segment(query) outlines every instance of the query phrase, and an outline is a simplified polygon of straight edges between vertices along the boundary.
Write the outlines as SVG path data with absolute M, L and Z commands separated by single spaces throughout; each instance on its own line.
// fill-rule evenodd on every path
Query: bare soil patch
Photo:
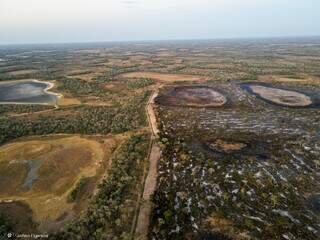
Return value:
M 320 83 L 320 79 L 316 77 L 306 76 L 300 77 L 302 78 L 294 77 L 271 75 L 263 75 L 265 76 L 260 76 L 259 75 L 258 80 L 265 82 L 275 82 L 286 83 L 305 84 L 309 84 Z
M 92 70 L 88 69 L 83 69 L 79 70 L 72 70 L 67 72 L 66 75 L 69 76 L 74 76 L 79 75 L 92 73 Z
M 71 78 L 75 78 L 80 79 L 86 81 L 90 81 L 94 78 L 99 76 L 100 75 L 105 71 L 105 68 L 97 67 L 93 68 L 84 70 L 74 70 L 67 72 L 67 77 Z
M 34 73 L 38 72 L 38 70 L 32 69 L 28 69 L 26 70 L 21 70 L 13 71 L 9 72 L 9 74 L 14 76 L 28 74 Z
M 152 64 L 152 61 L 151 61 L 145 58 L 147 57 L 139 55 L 134 56 L 136 55 L 132 56 L 129 57 L 131 63 L 134 64 L 144 65 L 148 65 Z
M 113 103 L 111 101 L 107 102 L 108 101 L 94 100 L 87 100 L 89 101 L 85 101 L 84 104 L 84 105 L 95 106 L 100 106 L 109 107 L 113 106 Z
M 216 140 L 216 141 L 209 144 L 209 148 L 214 150 L 221 151 L 228 153 L 236 151 L 240 151 L 241 150 L 247 146 L 248 145 L 244 143 L 234 142 L 227 142 L 220 139 Z
M 132 73 L 121 74 L 120 77 L 129 78 L 151 78 L 160 81 L 168 82 L 183 81 L 204 81 L 208 80 L 206 77 L 193 75 L 181 74 L 170 74 L 151 72 L 130 72 Z
M 81 101 L 79 99 L 70 97 L 62 96 L 62 97 L 58 99 L 57 105 L 62 106 L 77 105 L 81 104 Z
M 132 62 L 130 60 L 114 59 L 108 59 L 108 62 L 103 65 L 105 65 L 111 67 L 128 67 L 133 66 Z

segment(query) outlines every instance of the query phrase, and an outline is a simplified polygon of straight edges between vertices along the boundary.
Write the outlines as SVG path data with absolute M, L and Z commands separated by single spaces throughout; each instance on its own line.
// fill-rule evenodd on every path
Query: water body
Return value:
M 32 160 L 27 162 L 28 166 L 27 165 L 28 171 L 28 172 L 27 176 L 23 185 L 24 188 L 29 189 L 33 186 L 33 184 L 37 179 L 38 177 L 37 172 L 40 167 L 42 162 L 39 160 Z
M 311 107 L 316 105 L 314 102 L 312 97 L 300 92 L 274 87 L 270 85 L 264 84 L 258 84 L 252 83 L 254 84 L 242 84 L 242 87 L 252 94 L 267 102 L 272 103 L 276 105 L 290 107 Z
M 54 86 L 52 83 L 45 82 L 41 82 L 36 80 L 23 80 L 21 81 L 10 81 L 0 82 L 0 104 L 38 104 L 53 105 L 57 104 L 58 99 L 60 95 L 53 93 L 47 91 Z

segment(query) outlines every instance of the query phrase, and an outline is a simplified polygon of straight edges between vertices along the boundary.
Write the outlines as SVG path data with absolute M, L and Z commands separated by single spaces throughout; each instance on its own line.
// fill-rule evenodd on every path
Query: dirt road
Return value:
M 139 212 L 137 219 L 137 222 L 135 232 L 135 238 L 140 240 L 147 239 L 147 235 L 148 231 L 150 215 L 152 210 L 152 206 L 151 197 L 156 189 L 157 179 L 158 174 L 157 170 L 159 161 L 161 156 L 161 151 L 159 146 L 157 145 L 156 140 L 158 137 L 159 130 L 157 126 L 156 117 L 154 109 L 154 99 L 157 97 L 159 88 L 157 88 L 150 98 L 146 106 L 146 111 L 148 119 L 149 127 L 152 134 L 151 139 L 151 148 L 149 154 L 149 170 L 145 180 L 144 188 Z

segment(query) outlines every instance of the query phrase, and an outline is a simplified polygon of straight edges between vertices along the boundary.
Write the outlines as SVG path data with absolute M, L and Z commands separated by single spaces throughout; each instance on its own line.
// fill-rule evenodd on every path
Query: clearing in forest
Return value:
M 206 77 L 194 75 L 178 74 L 168 74 L 164 73 L 148 72 L 132 72 L 128 73 L 122 74 L 119 76 L 126 78 L 151 78 L 160 81 L 168 82 L 183 81 L 204 81 L 208 80 Z

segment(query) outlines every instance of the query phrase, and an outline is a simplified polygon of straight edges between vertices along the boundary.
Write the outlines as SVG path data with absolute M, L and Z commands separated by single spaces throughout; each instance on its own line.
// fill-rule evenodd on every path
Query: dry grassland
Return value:
M 315 77 L 305 76 L 304 76 L 300 78 L 295 78 L 282 76 L 272 75 L 266 75 L 262 76 L 259 76 L 258 79 L 259 81 L 268 82 L 281 82 L 286 83 L 305 84 L 318 84 L 320 83 L 320 79 Z
M 183 81 L 204 81 L 208 80 L 206 77 L 193 75 L 179 74 L 170 74 L 151 72 L 130 72 L 132 73 L 128 73 L 120 75 L 121 77 L 128 78 L 149 78 L 154 79 L 160 81 L 168 82 Z
M 15 76 L 19 75 L 30 74 L 38 72 L 38 70 L 33 69 L 29 69 L 27 70 L 21 70 L 13 71 L 9 72 L 9 74 Z
M 125 137 L 121 135 L 106 137 L 85 137 L 77 135 L 55 135 L 57 136 L 37 137 L 29 138 L 4 145 L 0 147 L 0 202 L 12 201 L 17 202 L 25 202 L 32 210 L 34 220 L 39 223 L 41 228 L 46 228 L 44 225 L 52 224 L 63 216 L 74 215 L 74 209 L 80 211 L 84 206 L 80 209 L 76 206 L 82 203 L 72 203 L 68 202 L 68 196 L 77 183 L 82 178 L 89 178 L 93 183 L 99 181 L 110 164 L 109 160 L 115 148 Z M 40 161 L 40 166 L 34 175 L 35 179 L 30 187 L 25 186 L 26 180 L 30 174 L 30 163 L 33 161 Z M 87 194 L 90 196 L 94 192 L 96 184 L 90 184 L 92 187 Z

